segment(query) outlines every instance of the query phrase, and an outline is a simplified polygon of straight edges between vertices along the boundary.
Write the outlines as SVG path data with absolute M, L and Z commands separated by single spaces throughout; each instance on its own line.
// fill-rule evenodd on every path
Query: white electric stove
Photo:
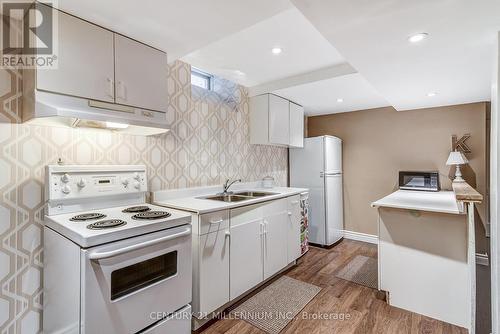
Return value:
M 55 165 L 46 167 L 46 185 L 47 211 L 44 230 L 44 332 L 83 333 L 87 334 L 100 333 L 190 333 L 191 271 L 191 215 L 182 212 L 152 205 L 146 203 L 147 182 L 145 166 L 63 166 Z
M 92 210 L 73 213 L 61 214 L 47 217 L 45 225 L 69 239 L 84 248 L 90 247 L 157 231 L 178 226 L 189 224 L 191 218 L 185 219 L 189 216 L 182 212 L 174 210 L 165 211 L 165 208 L 149 204 L 131 205 L 118 207 Z

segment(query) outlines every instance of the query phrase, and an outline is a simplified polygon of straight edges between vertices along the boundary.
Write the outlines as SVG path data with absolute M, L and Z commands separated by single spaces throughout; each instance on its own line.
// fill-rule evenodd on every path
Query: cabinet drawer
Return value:
M 246 206 L 230 210 L 230 224 L 231 228 L 233 228 L 246 223 L 250 221 L 255 221 L 263 218 L 263 208 L 266 204 L 254 204 L 256 205 Z
M 284 199 L 280 199 L 265 203 L 265 204 L 262 208 L 263 217 L 264 216 L 274 215 L 280 212 L 287 211 L 287 198 L 282 198 Z
M 224 211 L 213 212 L 215 213 L 204 214 L 200 216 L 199 229 L 199 234 L 201 235 L 212 232 L 215 232 L 219 230 L 229 228 L 229 210 L 222 210 Z
M 166 333 L 191 334 L 191 306 L 188 305 L 182 309 L 173 314 L 161 321 L 156 324 L 142 333 L 145 334 L 162 334 Z

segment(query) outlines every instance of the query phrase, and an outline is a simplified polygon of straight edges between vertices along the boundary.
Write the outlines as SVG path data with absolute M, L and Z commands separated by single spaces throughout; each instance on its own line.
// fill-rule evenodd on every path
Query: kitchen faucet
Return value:
M 235 183 L 237 182 L 241 182 L 243 180 L 239 179 L 235 180 L 231 182 L 230 183 L 230 179 L 227 179 L 223 185 L 223 192 L 220 194 L 224 195 L 228 195 L 233 193 L 228 191 L 231 186 Z

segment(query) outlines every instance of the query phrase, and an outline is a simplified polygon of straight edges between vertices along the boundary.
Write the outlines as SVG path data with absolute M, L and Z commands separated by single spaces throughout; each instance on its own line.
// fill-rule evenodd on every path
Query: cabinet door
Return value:
M 59 23 L 58 34 L 58 69 L 37 70 L 37 89 L 68 95 L 114 103 L 114 90 L 113 86 L 114 74 L 113 39 L 113 33 L 100 27 L 59 11 L 58 16 Z
M 269 95 L 269 142 L 272 144 L 285 145 L 289 145 L 289 105 L 291 103 L 287 100 L 277 96 L 273 95 Z
M 291 102 L 290 103 L 290 146 L 302 148 L 304 145 L 304 111 L 303 107 Z
M 262 94 L 264 95 L 255 96 L 250 98 L 249 106 L 250 128 L 249 130 L 250 134 L 250 144 L 260 144 L 265 145 L 269 144 L 269 94 Z
M 300 200 L 300 196 L 296 195 L 288 198 L 288 207 L 287 238 L 287 262 L 291 263 L 297 259 L 301 255 L 300 240 L 301 217 Z
M 115 52 L 116 102 L 122 104 L 140 108 L 148 109 L 167 112 L 167 57 L 165 53 L 121 35 L 115 34 Z
M 229 246 L 228 229 L 223 229 L 216 232 L 206 234 L 199 237 L 199 284 L 200 288 L 199 295 L 199 312 L 210 312 L 214 311 L 228 302 L 229 302 Z
M 287 265 L 287 211 L 282 211 L 264 218 L 264 279 L 271 277 L 282 269 Z
M 262 233 L 263 229 L 262 219 L 248 221 L 235 227 L 231 227 L 230 233 L 231 237 L 230 255 L 230 298 L 232 300 L 254 287 L 263 281 Z

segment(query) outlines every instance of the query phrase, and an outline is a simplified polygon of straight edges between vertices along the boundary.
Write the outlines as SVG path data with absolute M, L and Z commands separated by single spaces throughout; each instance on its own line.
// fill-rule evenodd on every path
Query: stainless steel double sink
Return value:
M 224 195 L 217 195 L 204 197 L 200 197 L 200 199 L 204 199 L 220 201 L 227 202 L 237 202 L 259 198 L 278 194 L 276 193 L 267 192 L 247 191 L 243 191 L 245 192 L 240 192 Z

